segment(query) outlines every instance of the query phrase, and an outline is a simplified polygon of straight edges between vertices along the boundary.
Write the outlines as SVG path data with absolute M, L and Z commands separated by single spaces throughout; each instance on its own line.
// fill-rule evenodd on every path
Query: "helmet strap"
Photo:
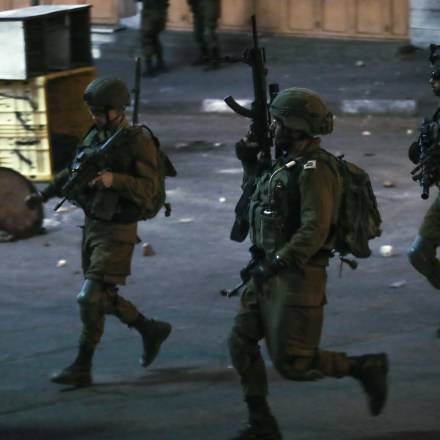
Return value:
M 106 112 L 105 119 L 106 117 L 105 125 L 105 129 L 108 130 L 115 127 L 116 126 L 118 126 L 124 117 L 124 113 L 125 107 L 124 107 L 120 109 L 115 109 L 118 110 L 118 114 L 112 119 L 110 119 L 109 113 L 111 109 L 110 108 L 106 110 Z

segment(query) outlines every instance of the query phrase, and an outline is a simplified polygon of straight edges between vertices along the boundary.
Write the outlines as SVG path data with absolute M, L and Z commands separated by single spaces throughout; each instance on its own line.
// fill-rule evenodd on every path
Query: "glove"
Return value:
M 44 194 L 40 192 L 35 192 L 37 193 L 32 193 L 28 195 L 25 199 L 25 203 L 30 209 L 34 209 L 41 204 L 47 201 L 47 199 L 44 195 Z
M 412 163 L 417 164 L 420 162 L 420 156 L 421 152 L 420 151 L 420 147 L 418 142 L 413 142 L 410 146 L 408 152 L 408 156 Z
M 275 256 L 275 257 L 269 260 L 262 261 L 257 264 L 250 272 L 251 277 L 257 287 L 261 287 L 267 281 L 274 276 L 279 273 L 287 267 L 287 265 L 279 256 Z
M 252 162 L 257 160 L 257 156 L 260 151 L 258 144 L 254 143 L 255 142 L 250 142 L 248 137 L 245 137 L 235 144 L 235 149 L 237 158 L 241 161 L 246 162 Z

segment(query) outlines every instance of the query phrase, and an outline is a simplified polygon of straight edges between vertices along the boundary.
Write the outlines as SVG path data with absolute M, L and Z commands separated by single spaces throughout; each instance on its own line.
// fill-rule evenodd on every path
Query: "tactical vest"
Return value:
M 250 200 L 249 209 L 250 238 L 253 244 L 264 251 L 268 257 L 272 256 L 289 240 L 300 225 L 300 207 L 299 186 L 293 182 L 298 181 L 302 166 L 296 164 L 289 168 L 285 166 L 291 162 L 283 157 L 276 162 L 270 171 L 263 173 L 256 184 L 255 191 Z
M 250 239 L 254 245 L 263 250 L 268 257 L 274 256 L 291 238 L 301 225 L 301 200 L 299 188 L 299 182 L 300 176 L 308 161 L 312 159 L 325 161 L 332 168 L 329 162 L 337 159 L 323 150 L 309 152 L 296 162 L 286 157 L 280 158 L 274 165 L 271 170 L 262 174 L 256 185 L 256 189 L 250 201 L 249 208 Z M 334 247 L 335 237 L 335 226 L 338 220 L 338 208 L 335 212 L 327 239 L 324 245 L 315 255 L 311 257 L 311 261 L 320 262 L 326 262 Z
M 81 207 L 87 216 L 93 219 L 104 221 L 110 221 L 116 223 L 132 223 L 136 222 L 139 215 L 139 209 L 129 200 L 120 196 L 116 190 L 97 185 L 90 187 L 86 186 L 73 203 Z M 96 127 L 92 127 L 81 142 L 71 165 L 71 169 L 74 169 L 84 158 L 92 156 L 106 140 L 101 137 Z M 135 170 L 135 166 L 133 162 L 133 157 L 128 150 L 130 147 L 128 142 L 118 147 L 118 152 L 108 159 L 108 165 L 103 169 L 124 174 L 133 174 Z

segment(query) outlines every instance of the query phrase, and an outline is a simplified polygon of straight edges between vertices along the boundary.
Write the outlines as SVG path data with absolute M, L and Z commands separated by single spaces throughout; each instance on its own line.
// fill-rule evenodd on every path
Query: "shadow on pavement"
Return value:
M 173 391 L 172 394 L 176 391 L 175 386 L 184 385 L 198 385 L 209 386 L 213 384 L 233 382 L 237 380 L 237 375 L 233 369 L 208 369 L 201 367 L 182 367 L 180 368 L 165 368 L 150 370 L 143 376 L 138 376 L 128 380 L 126 379 L 119 380 L 112 376 L 101 377 L 95 378 L 93 384 L 86 387 L 80 387 L 68 386 L 60 389 L 60 392 L 69 392 L 87 389 L 95 391 L 105 388 L 129 387 L 160 386 L 163 388 L 163 393 L 167 394 L 167 392 Z
M 440 431 L 412 431 L 410 432 L 406 432 L 386 433 L 388 434 L 378 436 L 361 438 L 356 440 L 440 440 Z
M 111 425 L 108 424 L 104 426 L 97 425 L 73 426 L 55 426 L 47 426 L 41 425 L 33 427 L 14 427 L 2 428 L 0 425 L 0 438 L 4 440 L 58 440 L 62 439 L 67 440 L 80 438 L 84 436 L 99 435 L 107 433 L 111 431 Z

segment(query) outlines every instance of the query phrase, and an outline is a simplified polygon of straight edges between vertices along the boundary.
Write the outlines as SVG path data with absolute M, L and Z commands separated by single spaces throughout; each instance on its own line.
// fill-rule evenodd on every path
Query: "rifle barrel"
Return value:
M 139 121 L 138 115 L 139 111 L 139 97 L 140 93 L 141 73 L 141 58 L 136 56 L 135 61 L 135 80 L 134 95 L 133 114 L 132 118 L 133 124 L 137 124 Z
M 255 49 L 259 48 L 258 47 L 258 41 L 256 20 L 256 16 L 252 14 L 251 19 L 252 26 L 253 40 L 253 44 Z

